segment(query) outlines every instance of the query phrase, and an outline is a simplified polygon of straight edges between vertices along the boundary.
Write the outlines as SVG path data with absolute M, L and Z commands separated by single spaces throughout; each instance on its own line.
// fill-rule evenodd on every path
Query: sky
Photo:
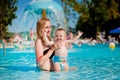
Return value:
M 8 29 L 10 33 L 11 32 L 17 32 L 21 31 L 20 28 L 20 22 L 22 18 L 23 13 L 25 8 L 31 0 L 18 0 L 17 7 L 18 5 L 18 11 L 17 9 L 16 14 L 17 18 L 13 20 L 12 25 L 10 25 Z
M 24 31 L 24 28 L 21 22 L 22 22 L 23 18 L 24 9 L 25 9 L 27 5 L 32 1 L 30 0 L 18 0 L 17 7 L 18 5 L 18 11 L 17 9 L 16 14 L 17 18 L 13 20 L 12 25 L 11 24 L 8 28 L 9 32 L 20 32 Z M 67 24 L 72 27 L 76 26 L 75 25 L 75 21 L 74 23 L 72 20 L 67 23 Z M 60 5 L 61 5 L 61 4 L 60 0 L 52 0 L 54 1 Z

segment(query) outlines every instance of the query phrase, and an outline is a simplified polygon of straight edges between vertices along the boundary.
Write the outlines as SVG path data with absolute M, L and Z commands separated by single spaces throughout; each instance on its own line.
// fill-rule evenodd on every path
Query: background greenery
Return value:
M 66 8 L 69 6 L 80 15 L 78 21 L 77 20 L 76 30 L 82 30 L 84 33 L 84 37 L 91 37 L 96 38 L 96 34 L 99 30 L 99 32 L 104 31 L 106 32 L 106 37 L 109 33 L 109 31 L 115 28 L 120 26 L 120 0 L 84 0 L 80 2 L 77 1 L 79 0 L 62 0 L 62 2 L 66 4 L 65 8 L 64 8 L 67 14 L 68 13 L 69 13 L 70 8 Z
M 17 5 L 16 7 L 17 0 L 0 0 L 0 39 L 4 39 L 2 38 L 11 36 L 11 33 L 8 32 L 8 25 L 11 25 L 13 20 L 13 19 L 17 18 L 17 17 L 15 13 L 17 9 Z

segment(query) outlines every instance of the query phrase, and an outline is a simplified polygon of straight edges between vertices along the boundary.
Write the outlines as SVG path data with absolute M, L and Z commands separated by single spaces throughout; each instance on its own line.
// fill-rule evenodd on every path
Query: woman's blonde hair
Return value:
M 44 29 L 45 25 L 47 21 L 51 21 L 47 18 L 40 18 L 42 19 L 38 20 L 36 27 L 37 38 L 41 38 L 41 39 L 44 45 L 45 42 L 43 38 L 44 36 L 42 29 Z M 50 36 L 47 36 L 49 40 L 51 40 Z

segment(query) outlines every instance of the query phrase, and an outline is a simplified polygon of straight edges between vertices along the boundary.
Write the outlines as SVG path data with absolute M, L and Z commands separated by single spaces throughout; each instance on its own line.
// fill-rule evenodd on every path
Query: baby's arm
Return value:
M 80 36 L 84 33 L 79 31 L 78 30 L 78 35 L 73 38 L 74 39 L 68 40 L 68 43 L 74 43 L 78 38 L 79 40 Z
M 44 36 L 44 40 L 46 45 L 50 46 L 54 44 L 54 42 L 53 41 L 49 41 L 47 37 L 48 36 Z

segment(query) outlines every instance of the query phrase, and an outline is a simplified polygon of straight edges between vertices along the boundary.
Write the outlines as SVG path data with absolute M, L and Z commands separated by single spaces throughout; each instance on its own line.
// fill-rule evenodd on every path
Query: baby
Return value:
M 62 47 L 56 50 L 55 51 L 55 55 L 53 59 L 55 70 L 57 72 L 64 70 L 67 71 L 69 70 L 69 67 L 67 62 L 68 50 L 67 50 L 69 42 L 70 43 L 72 43 L 78 39 L 79 39 L 79 38 L 82 34 L 82 32 L 78 31 L 78 35 L 74 38 L 70 40 L 67 40 L 67 37 L 65 29 L 61 28 L 58 28 L 55 32 L 55 34 L 54 41 L 50 41 L 46 38 L 48 37 L 44 37 L 45 41 L 46 41 L 46 45 L 50 45 L 48 46 L 55 44 L 53 43 L 58 42 L 62 44 Z

